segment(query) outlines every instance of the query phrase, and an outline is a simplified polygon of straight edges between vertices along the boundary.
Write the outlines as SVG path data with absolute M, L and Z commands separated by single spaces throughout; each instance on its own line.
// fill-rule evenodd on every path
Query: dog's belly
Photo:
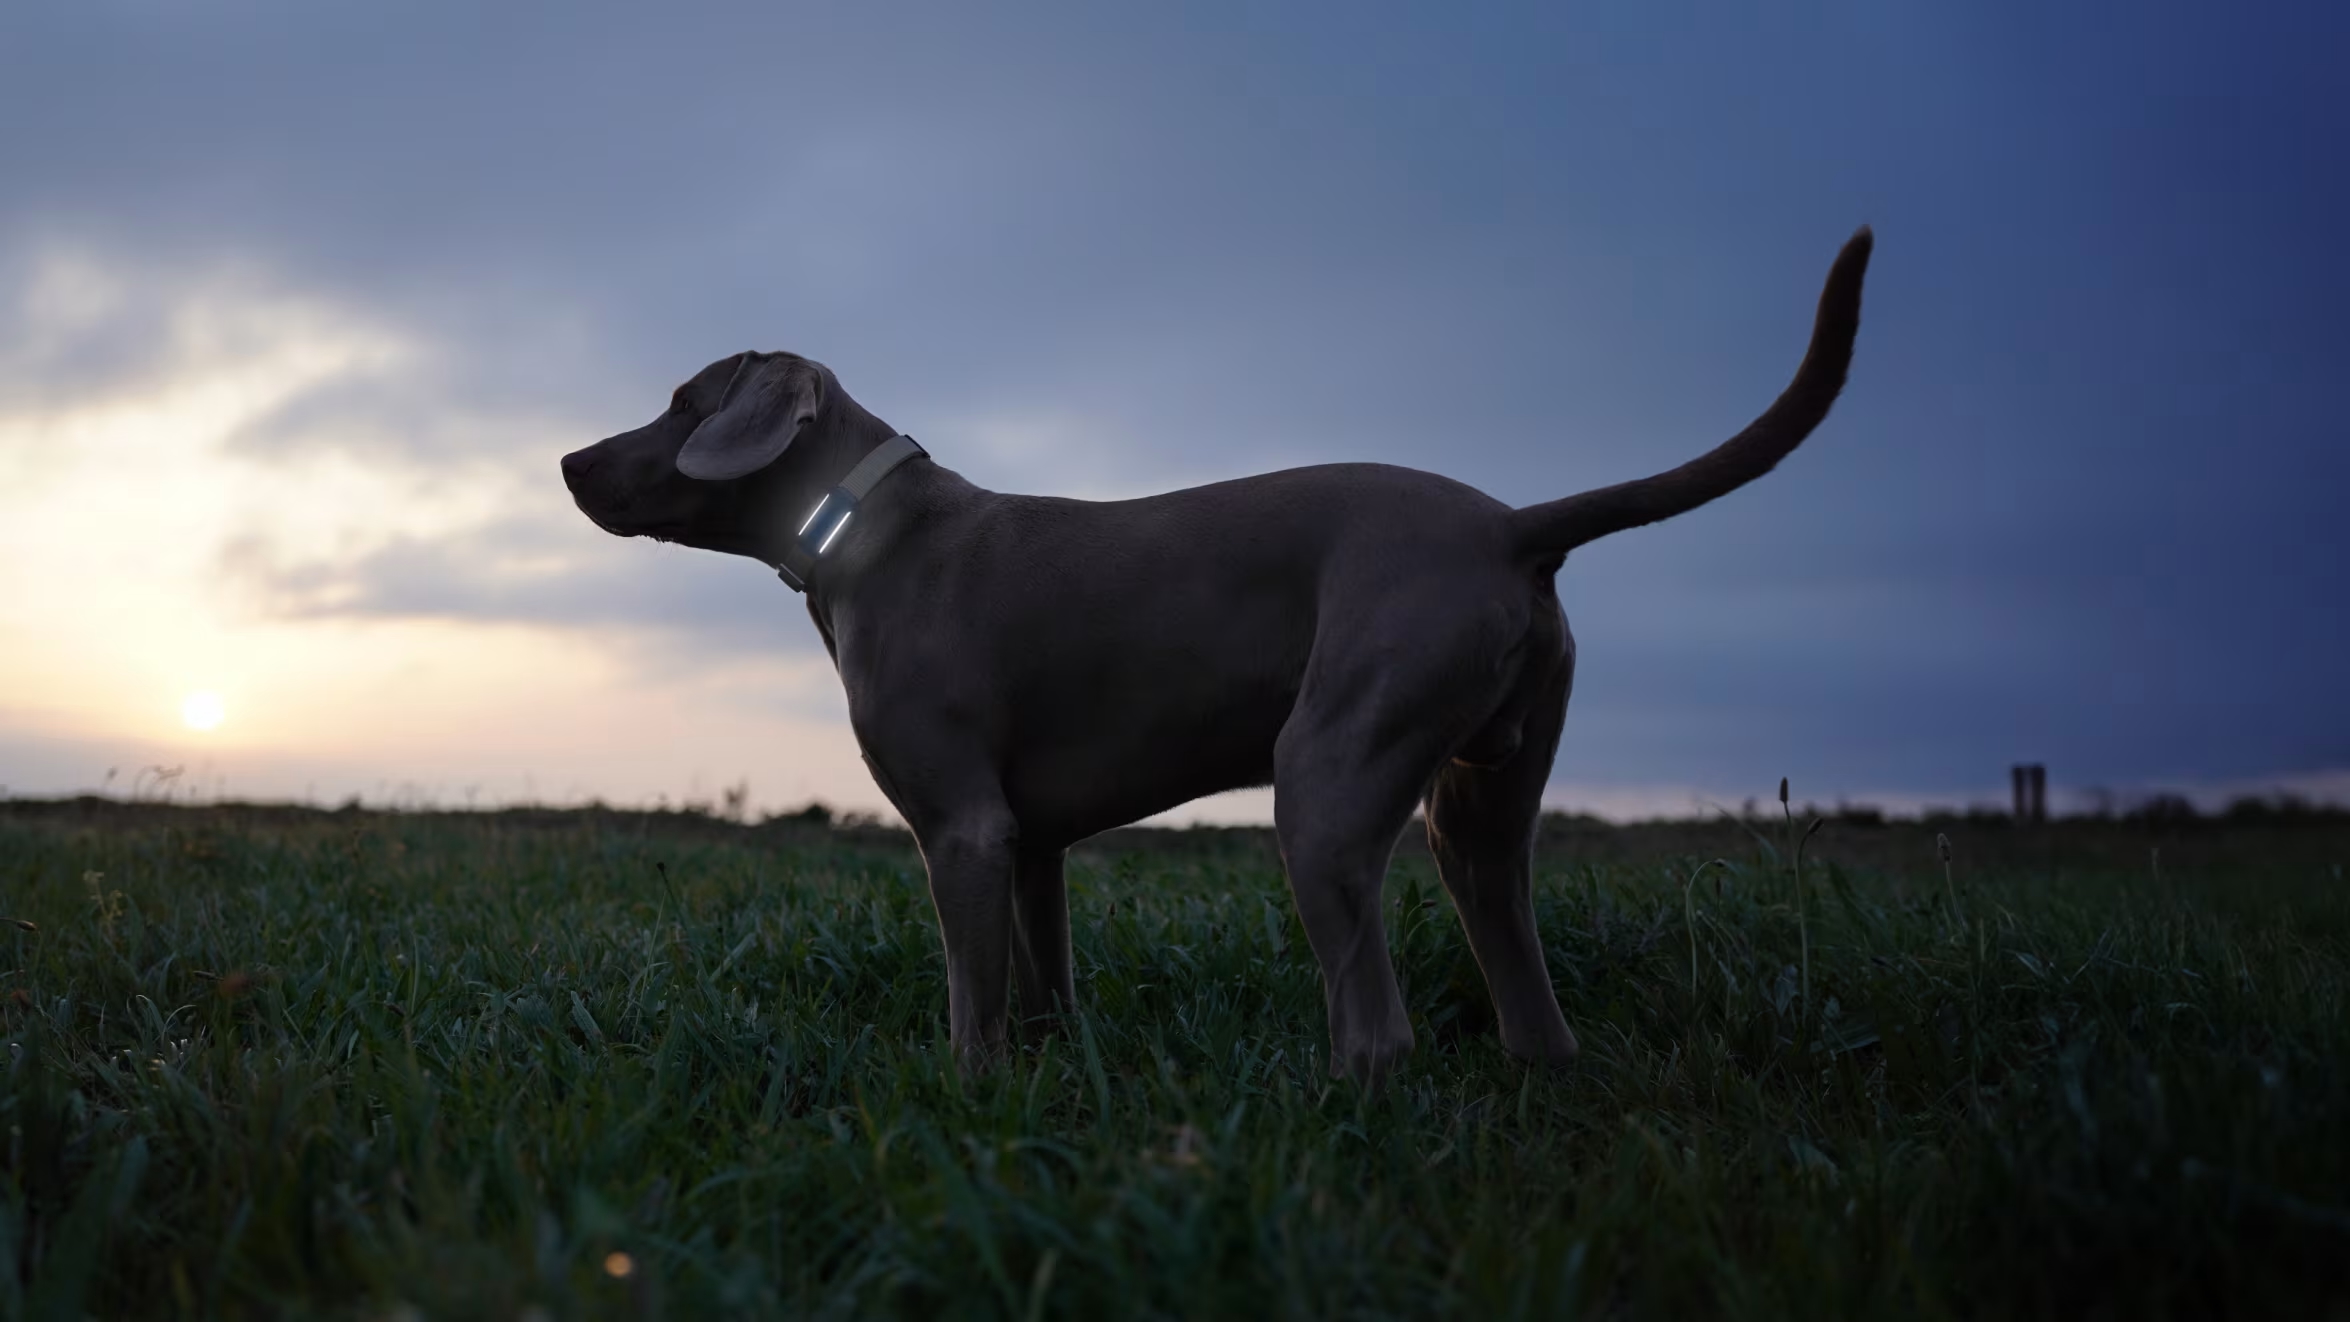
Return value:
M 1035 652 L 1014 688 L 1000 764 L 1006 796 L 1027 833 L 1077 839 L 1138 820 L 1208 794 L 1272 782 L 1274 745 L 1293 707 L 1311 640 L 1285 602 L 1254 601 L 1238 594 L 1225 606 L 1220 628 L 1165 628 L 1164 621 L 1131 623 L 1111 646 L 1069 647 L 1042 660 Z
M 1019 750 L 1005 767 L 1004 789 L 1025 836 L 1066 844 L 1162 812 L 1209 794 L 1272 783 L 1274 746 L 1294 700 L 1294 692 L 1228 696 L 1213 714 L 1158 711 L 1139 719 L 1131 712 L 1087 736 L 1072 730 L 1020 741 Z

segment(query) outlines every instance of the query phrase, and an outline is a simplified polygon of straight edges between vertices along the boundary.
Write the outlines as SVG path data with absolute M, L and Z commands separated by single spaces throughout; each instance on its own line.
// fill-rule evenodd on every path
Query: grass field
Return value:
M 1556 982 L 1585 1054 L 1572 1072 L 1530 1073 L 1498 1051 L 1478 974 L 1423 852 L 1398 855 L 1390 923 L 1420 1049 L 1374 1097 L 1327 1079 L 1319 982 L 1263 832 L 1124 833 L 1078 851 L 1070 867 L 1083 1019 L 979 1081 L 960 1079 L 944 1046 L 944 969 L 916 855 L 900 837 L 789 821 L 752 829 L 672 814 L 414 815 L 0 804 L 0 1114 L 0 1313 L 9 1316 L 1464 1316 L 2350 1316 L 2350 828 L 2333 823 L 1945 824 L 1955 855 L 1947 878 L 1928 827 L 1833 821 L 1808 845 L 1800 893 L 1775 826 L 1545 827 L 1537 900 Z

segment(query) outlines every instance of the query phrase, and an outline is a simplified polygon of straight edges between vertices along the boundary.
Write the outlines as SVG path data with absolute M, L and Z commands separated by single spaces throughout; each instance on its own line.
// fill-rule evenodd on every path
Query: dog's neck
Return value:
M 819 564 L 838 538 L 848 530 L 854 517 L 876 487 L 908 462 L 928 455 L 912 437 L 897 433 L 869 450 L 816 501 L 789 539 L 780 560 L 770 562 L 782 581 L 796 591 L 805 592 Z
M 828 507 L 832 492 L 870 458 L 885 458 L 909 448 L 902 444 L 880 453 L 902 434 L 841 392 L 835 392 L 807 438 L 816 444 L 795 444 L 778 474 L 781 495 L 770 492 L 765 499 L 775 512 L 769 525 L 774 530 L 758 556 L 778 570 L 785 583 L 807 594 L 812 609 L 841 595 L 888 546 L 915 534 L 924 514 L 951 493 L 944 488 L 969 485 L 936 466 L 919 447 L 893 465 L 856 503 L 851 521 L 836 524 L 837 510 Z M 814 550 L 837 525 L 838 545 L 826 545 L 818 555 L 792 554 L 795 544 Z
M 938 564 L 933 541 L 958 525 L 974 505 L 989 501 L 994 495 L 927 457 L 916 457 L 897 468 L 861 508 L 854 526 L 845 533 L 811 578 L 802 600 L 834 660 L 835 624 L 856 602 L 924 594 L 936 589 Z

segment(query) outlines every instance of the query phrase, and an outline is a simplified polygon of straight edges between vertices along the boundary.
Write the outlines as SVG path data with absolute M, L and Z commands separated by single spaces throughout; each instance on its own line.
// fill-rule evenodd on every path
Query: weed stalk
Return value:
M 1811 838 L 1819 832 L 1825 821 L 1824 816 L 1815 816 L 1798 841 L 1793 861 L 1795 886 L 1798 904 L 1799 936 L 1801 947 L 1801 994 L 1803 999 L 1806 1023 L 1810 1024 L 1813 1014 L 1813 1003 L 1811 994 L 1810 959 L 1804 890 L 1803 867 L 1804 852 Z
M 1810 966 L 1807 907 L 1803 879 L 1803 855 L 1811 837 L 1824 826 L 1825 816 L 1816 816 L 1797 838 L 1792 817 L 1788 778 L 1782 777 L 1779 787 L 1779 796 L 1788 837 L 1793 841 L 1792 850 L 1793 886 L 1799 932 L 1800 964 L 1799 990 L 1803 1006 L 1803 1017 L 1807 1030 L 1812 1021 L 1813 1005 L 1810 988 Z
M 1953 847 L 1947 834 L 1937 832 L 1936 837 L 1936 849 L 1945 875 L 1946 889 L 1954 923 L 1962 930 L 1965 925 L 1965 918 L 1955 891 L 1953 868 Z
M 1684 905 L 1690 952 L 1690 982 L 1693 1006 L 1697 997 L 1698 975 L 1697 941 L 1694 920 L 1694 886 L 1707 869 L 1718 865 L 1728 869 L 1727 861 L 1721 858 L 1714 858 L 1701 863 L 1690 872 L 1683 888 Z

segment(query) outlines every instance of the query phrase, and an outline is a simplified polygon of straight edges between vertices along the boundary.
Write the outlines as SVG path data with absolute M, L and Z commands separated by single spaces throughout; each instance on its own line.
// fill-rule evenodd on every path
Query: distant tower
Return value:
M 2046 772 L 2043 764 L 2016 764 L 2010 768 L 2015 820 L 2020 824 L 2044 824 L 2046 820 Z

